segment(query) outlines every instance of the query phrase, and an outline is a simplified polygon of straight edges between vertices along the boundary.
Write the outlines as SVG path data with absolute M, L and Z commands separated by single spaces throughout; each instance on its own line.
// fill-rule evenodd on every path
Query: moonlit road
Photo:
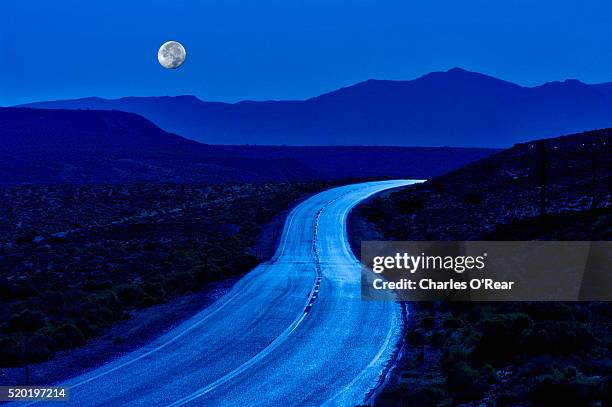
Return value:
M 288 216 L 277 252 L 271 260 L 259 266 L 236 283 L 231 291 L 212 305 L 144 347 L 62 384 L 70 387 L 70 400 L 63 405 L 88 406 L 169 406 L 193 405 L 214 406 L 274 406 L 313 405 L 352 406 L 363 401 L 379 381 L 398 340 L 401 323 L 399 306 L 392 302 L 360 301 L 360 265 L 350 251 L 346 234 L 346 219 L 350 209 L 360 201 L 379 191 L 415 183 L 409 180 L 355 184 L 324 191 L 299 204 Z

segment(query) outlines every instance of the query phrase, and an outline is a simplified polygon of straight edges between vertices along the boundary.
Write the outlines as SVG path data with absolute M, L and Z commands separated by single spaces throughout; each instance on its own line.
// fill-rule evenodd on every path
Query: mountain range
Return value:
M 612 83 L 591 85 L 575 80 L 547 83 L 541 86 L 527 87 L 458 68 L 443 72 L 434 72 L 410 81 L 370 80 L 305 100 L 285 101 L 244 101 L 236 103 L 206 102 L 194 96 L 130 97 L 109 100 L 95 97 L 80 99 L 31 103 L 25 106 L 41 108 L 122 110 L 142 115 L 163 129 L 190 139 L 212 144 L 299 145 L 451 146 L 504 148 L 524 141 L 612 126 Z

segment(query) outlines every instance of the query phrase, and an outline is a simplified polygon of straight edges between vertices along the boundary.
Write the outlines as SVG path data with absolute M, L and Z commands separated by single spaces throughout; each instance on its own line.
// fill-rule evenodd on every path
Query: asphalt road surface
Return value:
M 402 180 L 365 183 L 335 188 L 318 194 L 301 203 L 288 215 L 279 247 L 274 257 L 243 277 L 229 293 L 214 304 L 148 345 L 99 368 L 72 379 L 62 384 L 70 387 L 70 401 L 61 405 L 90 406 L 164 406 L 194 405 L 217 406 L 271 406 L 314 405 L 352 406 L 364 401 L 378 383 L 397 341 L 401 322 L 399 308 L 396 303 L 360 301 L 360 266 L 350 250 L 346 234 L 346 219 L 350 209 L 360 201 L 379 191 L 410 184 L 415 181 Z

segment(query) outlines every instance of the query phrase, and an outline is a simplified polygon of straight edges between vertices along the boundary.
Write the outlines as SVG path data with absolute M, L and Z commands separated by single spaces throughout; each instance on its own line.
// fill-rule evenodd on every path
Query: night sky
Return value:
M 325 0 L 294 1 L 286 0 L 233 0 L 149 1 L 107 0 L 98 2 L 58 0 L 7 0 L 2 2 L 0 25 L 0 106 L 34 101 L 94 96 L 107 97 L 193 94 L 205 100 L 234 101 L 245 99 L 302 99 L 368 79 L 411 79 L 431 71 L 445 70 L 455 66 L 484 73 L 529 86 L 549 81 L 576 78 L 589 83 L 612 81 L 612 2 L 608 0 L 478 0 L 392 0 L 351 1 Z M 158 46 L 166 40 L 177 40 L 184 44 L 188 54 L 186 64 L 178 70 L 168 71 L 159 66 L 156 57 Z

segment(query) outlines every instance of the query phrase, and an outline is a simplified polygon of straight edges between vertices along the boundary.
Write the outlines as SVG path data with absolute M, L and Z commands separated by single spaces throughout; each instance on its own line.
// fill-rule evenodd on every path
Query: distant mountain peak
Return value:
M 454 67 L 446 71 L 448 73 L 474 73 L 459 67 Z
M 544 83 L 542 86 L 551 85 L 571 85 L 586 86 L 590 86 L 585 83 L 577 79 L 564 79 L 566 80 L 558 81 L 552 81 Z
M 137 113 L 147 118 L 165 130 L 199 141 L 214 144 L 365 145 L 475 146 L 504 147 L 530 138 L 545 137 L 555 134 L 573 133 L 612 125 L 612 85 L 588 85 L 574 79 L 531 87 L 526 87 L 491 76 L 456 67 L 444 71 L 433 72 L 412 80 L 387 80 L 371 79 L 305 100 L 281 101 L 245 101 L 234 103 L 208 102 L 191 95 L 155 97 L 130 97 L 113 100 L 97 99 L 35 103 L 28 106 L 49 108 L 121 110 Z
M 432 72 L 429 74 L 424 75 L 424 77 L 430 76 L 436 78 L 451 78 L 457 80 L 484 80 L 493 81 L 498 83 L 502 83 L 511 84 L 515 86 L 521 86 L 514 83 L 482 73 L 471 71 L 458 67 L 454 67 L 445 71 Z
M 531 89 L 541 89 L 546 90 L 578 92 L 596 93 L 597 89 L 595 86 L 589 85 L 579 80 L 575 79 L 567 79 L 562 81 L 554 81 L 548 82 L 542 85 L 535 87 Z
M 202 100 L 197 97 L 193 95 L 190 95 L 186 94 L 184 95 L 168 96 L 168 98 L 170 98 L 178 100 L 191 101 L 195 101 L 202 102 Z

